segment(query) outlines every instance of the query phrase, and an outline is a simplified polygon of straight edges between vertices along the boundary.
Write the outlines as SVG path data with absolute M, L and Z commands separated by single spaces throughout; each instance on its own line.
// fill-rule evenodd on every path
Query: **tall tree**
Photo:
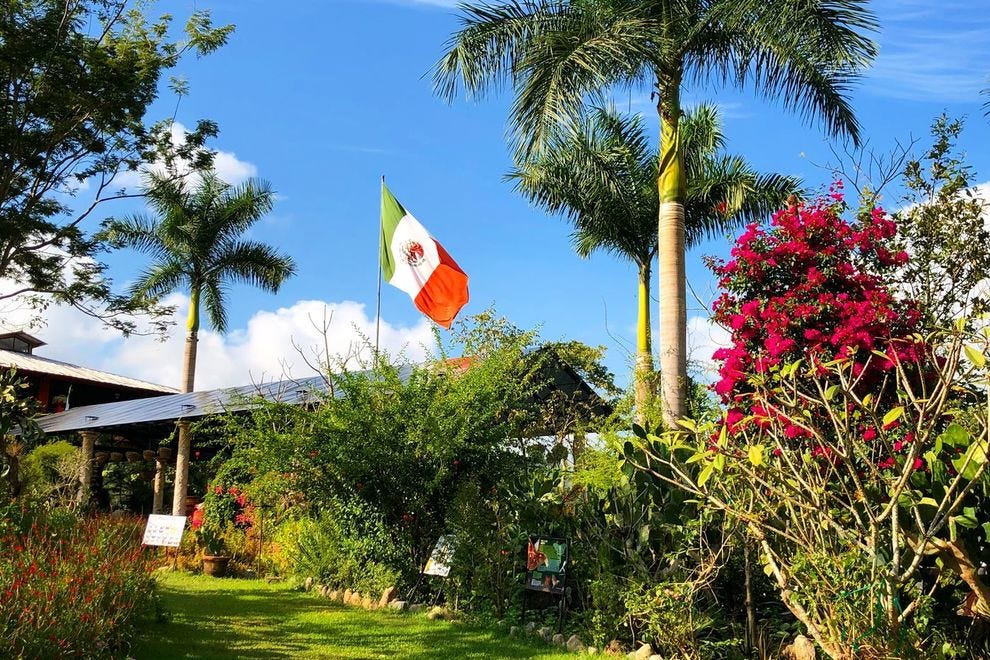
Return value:
M 211 169 L 201 174 L 197 183 L 159 173 L 149 174 L 144 195 L 157 217 L 138 215 L 119 220 L 109 219 L 104 231 L 106 238 L 116 247 L 131 247 L 152 257 L 153 261 L 132 286 L 130 293 L 135 300 L 156 300 L 180 288 L 188 292 L 190 298 L 182 373 L 182 392 L 192 392 L 194 385 L 201 307 L 205 306 L 211 325 L 220 333 L 227 329 L 227 287 L 234 282 L 248 284 L 273 293 L 296 271 L 293 260 L 265 244 L 243 239 L 245 232 L 272 209 L 274 193 L 267 182 L 254 179 L 236 187 L 225 183 Z M 188 422 L 180 422 L 172 515 L 183 515 L 185 505 L 191 437 Z
M 147 20 L 143 4 L 126 0 L 3 0 L 0 10 L 0 281 L 0 301 L 25 297 L 41 306 L 53 302 L 71 305 L 126 332 L 136 328 L 128 316 L 139 309 L 131 298 L 115 294 L 103 263 L 97 259 L 101 244 L 86 231 L 85 222 L 102 203 L 125 196 L 113 182 L 117 172 L 137 168 L 142 161 L 181 156 L 207 161 L 211 155 L 201 146 L 217 130 L 213 122 L 201 122 L 178 150 L 167 139 L 168 121 L 149 125 L 145 114 L 158 95 L 161 80 L 187 53 L 208 54 L 225 43 L 234 26 L 212 27 L 208 12 L 194 12 L 186 24 L 183 40 L 170 39 L 170 16 Z
M 577 117 L 588 98 L 600 104 L 618 86 L 649 86 L 656 92 L 660 134 L 660 154 L 657 183 L 659 199 L 659 252 L 662 395 L 667 424 L 672 424 L 685 413 L 686 352 L 685 203 L 687 191 L 680 125 L 682 88 L 687 82 L 744 87 L 749 82 L 764 96 L 779 99 L 786 107 L 823 120 L 829 133 L 858 139 L 858 125 L 846 95 L 847 87 L 876 55 L 876 45 L 862 33 L 877 27 L 866 0 L 513 0 L 499 3 L 463 6 L 462 27 L 449 41 L 447 52 L 434 69 L 437 92 L 451 100 L 462 86 L 469 95 L 483 95 L 508 82 L 516 95 L 510 119 L 521 155 L 542 151 L 557 124 Z
M 599 249 L 633 262 L 638 270 L 637 352 L 634 378 L 636 418 L 642 424 L 653 393 L 654 374 L 649 297 L 652 270 L 658 247 L 657 214 L 660 202 L 656 185 L 659 163 L 658 153 L 651 146 L 642 116 L 623 117 L 613 109 L 593 108 L 578 119 L 560 128 L 548 141 L 544 150 L 519 166 L 508 176 L 527 199 L 550 212 L 566 215 L 574 226 L 573 240 L 577 253 L 586 258 Z M 687 112 L 681 122 L 682 145 L 687 183 L 685 205 L 686 242 L 689 247 L 708 237 L 724 233 L 746 221 L 762 218 L 781 206 L 789 194 L 796 192 L 801 182 L 789 176 L 757 173 L 741 156 L 724 155 L 725 139 L 716 107 L 707 103 Z

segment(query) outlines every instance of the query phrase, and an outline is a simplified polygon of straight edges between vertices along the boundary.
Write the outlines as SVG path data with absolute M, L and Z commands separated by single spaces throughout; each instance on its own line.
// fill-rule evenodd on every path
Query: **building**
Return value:
M 29 384 L 31 395 L 41 403 L 43 412 L 54 413 L 77 407 L 158 396 L 178 393 L 176 389 L 43 357 L 33 353 L 46 343 L 26 332 L 17 331 L 0 334 L 0 368 L 14 368 Z

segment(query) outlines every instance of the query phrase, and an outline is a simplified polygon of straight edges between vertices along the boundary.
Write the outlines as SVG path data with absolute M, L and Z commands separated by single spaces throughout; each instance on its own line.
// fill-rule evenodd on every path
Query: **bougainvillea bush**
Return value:
M 982 525 L 980 500 L 985 480 L 988 423 L 987 378 L 988 334 L 970 321 L 942 330 L 922 327 L 919 307 L 887 282 L 908 260 L 907 253 L 893 250 L 897 227 L 881 208 L 866 210 L 853 223 L 843 218 L 842 190 L 836 185 L 828 198 L 808 205 L 796 204 L 776 214 L 768 227 L 749 226 L 733 247 L 730 261 L 712 263 L 724 292 L 714 305 L 715 319 L 731 330 L 731 344 L 714 355 L 722 363 L 715 389 L 727 408 L 721 422 L 700 427 L 685 419 L 684 431 L 645 439 L 655 459 L 645 470 L 695 494 L 745 527 L 785 605 L 831 657 L 900 657 L 926 653 L 936 636 L 924 629 L 936 591 L 963 579 L 971 591 L 966 604 L 970 615 L 987 616 L 987 593 L 966 537 Z
M 141 616 L 151 612 L 155 596 L 155 586 L 151 571 L 151 553 L 141 548 L 142 526 L 137 519 L 104 517 L 79 519 L 67 512 L 56 512 L 39 516 L 8 510 L 0 523 L 0 656 L 34 658 L 79 657 L 103 657 L 125 649 Z

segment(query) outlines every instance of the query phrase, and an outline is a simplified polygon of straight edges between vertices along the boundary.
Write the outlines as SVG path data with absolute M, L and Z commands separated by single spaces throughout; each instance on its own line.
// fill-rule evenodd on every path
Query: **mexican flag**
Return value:
M 386 281 L 409 294 L 417 308 L 439 325 L 448 329 L 458 312 L 468 301 L 468 277 L 444 249 L 411 214 L 406 211 L 385 186 L 383 181 L 381 205 L 381 238 L 380 247 L 382 272 Z

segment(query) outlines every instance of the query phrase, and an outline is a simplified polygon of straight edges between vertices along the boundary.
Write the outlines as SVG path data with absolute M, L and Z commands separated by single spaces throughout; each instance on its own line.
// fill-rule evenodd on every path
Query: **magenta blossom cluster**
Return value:
M 722 364 L 714 389 L 729 408 L 726 420 L 731 432 L 739 421 L 748 415 L 758 427 L 779 421 L 787 438 L 796 439 L 809 435 L 804 427 L 790 423 L 769 404 L 744 404 L 751 377 L 768 372 L 800 359 L 825 376 L 827 363 L 837 359 L 847 360 L 863 388 L 875 386 L 897 363 L 916 362 L 922 356 L 922 347 L 904 339 L 916 328 L 921 316 L 915 304 L 897 299 L 884 277 L 908 261 L 907 253 L 891 248 L 897 225 L 878 207 L 855 223 L 843 219 L 841 185 L 835 183 L 827 200 L 791 206 L 775 214 L 769 227 L 749 224 L 732 249 L 729 262 L 712 261 L 712 267 L 724 292 L 713 306 L 715 321 L 731 330 L 731 345 L 716 352 L 713 357 Z

